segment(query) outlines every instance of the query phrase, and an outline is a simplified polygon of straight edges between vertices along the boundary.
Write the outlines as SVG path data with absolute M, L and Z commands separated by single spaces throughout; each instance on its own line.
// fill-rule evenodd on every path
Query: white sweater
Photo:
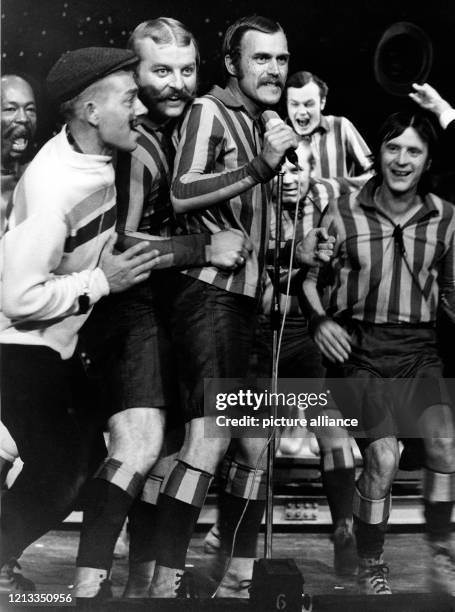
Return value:
M 45 144 L 35 157 L 18 183 L 14 195 L 14 205 L 9 230 L 0 241 L 1 297 L 0 326 L 0 343 L 47 346 L 59 352 L 63 359 L 71 358 L 76 345 L 78 332 L 88 315 L 78 315 L 80 295 L 87 292 L 92 305 L 110 290 L 104 273 L 97 267 L 102 249 L 114 230 L 116 217 L 114 175 L 110 156 L 78 154 L 70 147 L 64 129 Z

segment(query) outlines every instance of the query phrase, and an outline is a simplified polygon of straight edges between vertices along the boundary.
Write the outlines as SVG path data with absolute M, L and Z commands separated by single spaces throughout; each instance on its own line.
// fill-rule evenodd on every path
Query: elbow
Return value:
M 21 296 L 5 292 L 2 299 L 2 313 L 9 319 L 15 321 L 30 317 L 34 312 L 27 300 L 22 299 Z
M 27 306 L 23 304 L 22 300 L 18 299 L 18 296 L 4 295 L 2 301 L 2 312 L 8 319 L 13 320 L 19 320 L 30 315 L 31 313 L 28 312 Z
M 36 299 L 27 292 L 4 288 L 2 299 L 2 312 L 7 318 L 13 321 L 21 321 L 25 319 L 30 319 L 36 316 L 41 309 L 41 304 L 37 304 Z
M 171 193 L 171 202 L 175 213 L 178 214 L 183 214 L 187 212 L 190 208 L 188 206 L 186 201 L 178 197 L 172 192 Z
M 186 206 L 182 205 L 181 201 L 177 199 L 171 198 L 172 205 L 175 213 L 178 214 L 182 214 L 186 212 Z

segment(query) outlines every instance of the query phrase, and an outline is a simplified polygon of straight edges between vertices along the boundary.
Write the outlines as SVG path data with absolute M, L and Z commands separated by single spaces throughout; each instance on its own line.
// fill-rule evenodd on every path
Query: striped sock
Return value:
M 355 484 L 355 475 L 354 458 L 352 449 L 342 447 L 323 451 L 321 458 L 321 477 L 325 494 L 327 498 L 334 526 L 341 519 L 352 519 L 352 507 Z
M 158 498 L 157 509 L 156 534 L 156 559 L 157 565 L 177 569 L 184 569 L 187 550 L 201 509 L 204 503 L 213 475 L 198 469 L 178 460 L 174 468 L 170 471 L 162 485 L 162 489 Z
M 163 477 L 149 474 L 146 479 L 141 494 L 133 503 L 128 514 L 129 524 L 130 543 L 129 550 L 129 562 L 131 567 L 134 564 L 155 560 L 156 556 L 156 546 L 155 542 L 156 528 L 156 506 L 161 486 L 163 482 Z
M 87 485 L 85 493 L 85 505 L 77 562 L 77 567 L 110 569 L 115 545 L 123 524 L 134 499 L 139 493 L 142 487 L 143 477 L 130 466 L 113 458 L 108 458 L 103 463 L 93 478 Z
M 235 533 L 235 540 L 233 552 L 233 557 L 255 557 L 257 553 L 257 540 L 265 507 L 266 487 L 266 474 L 265 470 L 259 470 L 231 461 L 229 471 L 224 490 L 221 492 L 219 504 L 220 509 L 219 522 L 222 547 L 227 554 L 231 553 L 234 535 Z
M 424 511 L 426 522 L 426 532 L 429 540 L 435 542 L 446 541 L 450 540 L 451 534 L 451 518 L 455 497 L 455 473 L 443 473 L 435 472 L 426 468 L 423 473 L 423 487 Z
M 354 524 L 357 540 L 357 549 L 360 558 L 379 558 L 383 552 L 385 536 L 391 505 L 391 495 L 389 494 L 384 498 L 377 500 L 370 499 L 362 495 L 356 486 L 353 501 L 353 512 Z

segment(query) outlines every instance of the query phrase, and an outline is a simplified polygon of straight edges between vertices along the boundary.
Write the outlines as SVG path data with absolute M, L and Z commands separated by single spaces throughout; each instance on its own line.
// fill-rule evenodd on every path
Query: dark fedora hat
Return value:
M 374 59 L 374 70 L 376 80 L 388 93 L 399 96 L 404 96 L 412 91 L 412 82 L 422 83 L 426 81 L 432 65 L 433 55 L 433 50 L 431 41 L 425 32 L 419 27 L 412 23 L 404 22 L 398 22 L 391 25 L 383 34 L 376 48 Z

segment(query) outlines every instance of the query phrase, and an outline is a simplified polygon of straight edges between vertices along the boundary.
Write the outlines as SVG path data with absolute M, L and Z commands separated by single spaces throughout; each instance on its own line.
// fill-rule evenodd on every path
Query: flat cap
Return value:
M 99 80 L 119 70 L 134 66 L 139 61 L 134 52 L 130 50 L 108 47 L 88 47 L 64 53 L 50 70 L 46 80 L 47 89 L 50 97 L 56 102 L 61 103 L 71 99 L 80 93 L 90 85 Z

